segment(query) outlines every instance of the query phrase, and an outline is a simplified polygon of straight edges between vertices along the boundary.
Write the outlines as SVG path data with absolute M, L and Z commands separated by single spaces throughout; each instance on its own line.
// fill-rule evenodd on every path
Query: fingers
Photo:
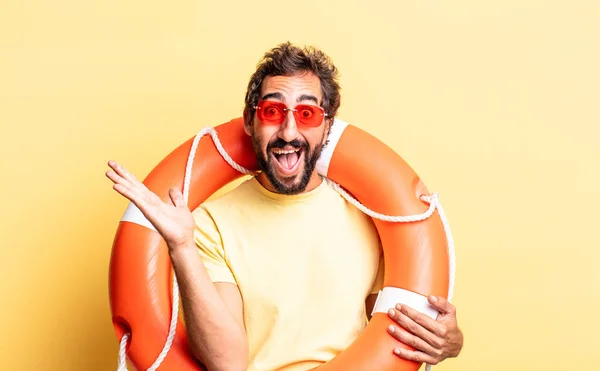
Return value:
M 107 171 L 106 175 L 116 184 L 121 184 L 126 187 L 132 189 L 135 187 L 139 188 L 141 191 L 146 189 L 145 185 L 136 179 L 137 178 L 121 165 L 111 159 L 108 163 L 112 170 Z
M 433 347 L 422 339 L 408 332 L 394 326 L 390 325 L 388 328 L 388 332 L 396 339 L 405 344 L 410 346 L 414 349 L 422 352 L 429 355 L 433 356 L 437 356 L 441 355 L 442 350 Z
M 402 327 L 412 334 L 425 341 L 434 348 L 441 348 L 442 344 L 441 340 L 438 335 L 438 332 L 445 332 L 444 326 L 429 317 L 410 308 L 404 305 L 397 304 L 395 310 L 390 308 L 388 315 Z
M 446 298 L 439 296 L 434 296 L 430 295 L 428 298 L 429 303 L 440 312 L 440 315 L 450 314 L 454 314 L 455 312 L 455 307 L 449 302 L 448 302 Z
M 462 347 L 462 334 L 456 326 L 456 308 L 443 297 L 430 296 L 428 299 L 430 304 L 440 312 L 436 320 L 405 305 L 397 304 L 395 309 L 389 310 L 389 316 L 407 331 L 395 327 L 388 330 L 393 337 L 404 344 L 411 346 L 414 350 L 399 348 L 394 351 L 397 356 L 409 360 L 428 363 L 434 365 L 446 358 L 456 356 Z
M 121 185 L 114 188 L 124 195 L 126 195 L 119 191 L 121 189 L 131 189 L 133 185 L 132 181 L 135 181 L 135 178 L 125 169 L 120 165 L 114 161 L 109 161 L 108 164 L 112 170 L 107 171 L 106 174 L 107 177 L 112 180 L 115 185 Z
M 394 349 L 394 354 L 404 359 L 412 361 L 434 365 L 438 364 L 438 360 L 434 357 L 420 351 L 412 351 L 405 349 L 399 348 Z
M 147 208 L 151 205 L 157 206 L 159 200 L 158 197 L 148 190 L 143 183 L 140 182 L 122 166 L 116 162 L 111 160 L 107 164 L 113 169 L 106 172 L 106 176 L 114 182 L 113 188 L 122 195 L 131 201 L 144 213 Z
M 122 195 L 131 200 L 135 195 L 131 188 L 132 186 L 130 182 L 123 178 L 114 171 L 110 170 L 106 172 L 106 176 L 114 182 L 113 188 Z
M 432 345 L 438 347 L 438 340 L 437 336 L 444 336 L 446 332 L 446 326 L 430 317 L 406 305 L 397 304 L 396 308 L 400 313 L 393 319 L 397 319 L 408 326 L 410 326 L 410 328 L 402 326 L 414 334 L 421 337 L 427 337 L 427 341 Z
M 115 161 L 111 160 L 109 162 L 108 160 L 108 165 L 113 169 L 115 173 L 124 179 L 128 181 L 133 183 L 137 182 L 137 180 L 133 174 L 132 174 L 128 171 L 121 165 Z
M 182 193 L 177 188 L 173 187 L 174 188 L 169 189 L 169 196 L 174 206 L 179 207 L 187 206 Z

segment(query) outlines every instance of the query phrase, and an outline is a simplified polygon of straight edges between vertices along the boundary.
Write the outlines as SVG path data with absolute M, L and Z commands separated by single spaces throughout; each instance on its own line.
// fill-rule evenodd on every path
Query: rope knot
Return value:
M 419 196 L 419 199 L 429 204 L 438 204 L 438 197 L 437 193 L 433 193 L 430 195 L 423 195 Z

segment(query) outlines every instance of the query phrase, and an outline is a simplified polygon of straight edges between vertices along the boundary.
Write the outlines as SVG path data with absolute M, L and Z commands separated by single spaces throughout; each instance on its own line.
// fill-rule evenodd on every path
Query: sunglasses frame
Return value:
M 267 100 L 261 100 L 253 107 L 256 111 L 258 116 L 259 105 L 266 103 L 270 103 L 283 108 L 283 113 L 282 118 L 279 123 L 266 123 L 269 125 L 281 125 L 285 119 L 288 112 L 291 111 L 294 116 L 295 120 L 302 125 L 312 127 L 317 127 L 321 125 L 324 119 L 321 119 L 318 125 L 313 125 L 305 124 L 302 118 L 298 114 L 298 107 L 303 106 L 308 106 L 316 108 L 320 113 L 321 118 L 328 117 L 328 115 L 321 106 L 308 104 L 299 104 L 292 108 L 287 107 L 283 102 Z

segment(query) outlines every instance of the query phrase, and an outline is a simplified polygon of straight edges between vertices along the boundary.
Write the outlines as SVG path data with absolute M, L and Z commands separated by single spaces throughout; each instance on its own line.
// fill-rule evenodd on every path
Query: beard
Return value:
M 290 142 L 285 141 L 280 138 L 273 140 L 268 144 L 265 153 L 260 147 L 261 138 L 252 134 L 252 143 L 260 170 L 266 175 L 271 184 L 279 194 L 294 195 L 303 192 L 306 188 L 310 180 L 319 158 L 323 149 L 323 145 L 319 143 L 311 150 L 306 142 L 297 140 L 297 139 Z M 288 177 L 279 177 L 274 169 L 273 158 L 270 154 L 272 149 L 282 148 L 287 145 L 298 148 L 303 152 L 304 158 L 303 168 L 301 173 Z M 300 177 L 299 181 L 296 180 Z

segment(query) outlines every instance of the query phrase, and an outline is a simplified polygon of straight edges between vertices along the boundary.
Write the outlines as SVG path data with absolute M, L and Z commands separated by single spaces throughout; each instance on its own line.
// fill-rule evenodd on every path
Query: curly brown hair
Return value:
M 251 77 L 247 89 L 243 114 L 245 124 L 250 126 L 255 112 L 254 108 L 259 101 L 262 83 L 267 76 L 289 76 L 303 72 L 312 72 L 320 79 L 323 99 L 321 105 L 327 114 L 329 119 L 333 120 L 340 105 L 340 87 L 338 81 L 338 70 L 326 54 L 312 46 L 301 48 L 286 42 L 279 45 L 267 52 L 259 62 L 255 72 Z

